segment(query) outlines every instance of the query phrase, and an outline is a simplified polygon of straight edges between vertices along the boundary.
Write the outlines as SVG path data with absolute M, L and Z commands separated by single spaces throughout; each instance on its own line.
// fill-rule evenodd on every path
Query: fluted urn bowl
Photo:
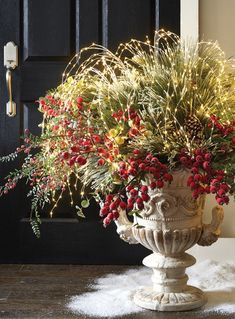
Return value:
M 187 180 L 190 174 L 186 171 L 178 171 L 173 174 L 173 182 L 159 191 L 159 189 L 152 191 L 149 202 L 136 218 L 131 226 L 126 217 L 122 214 L 117 224 L 120 237 L 130 243 L 139 243 L 154 252 L 143 260 L 144 265 L 153 269 L 152 286 L 139 289 L 134 296 L 134 302 L 141 307 L 153 310 L 166 311 L 178 311 L 194 309 L 203 306 L 206 302 L 206 298 L 203 292 L 198 288 L 187 285 L 188 277 L 185 273 L 185 269 L 196 262 L 195 258 L 184 252 L 196 244 L 202 245 L 209 245 L 216 241 L 220 233 L 219 226 L 223 218 L 223 211 L 221 207 L 217 206 L 212 209 L 212 221 L 210 225 L 203 224 L 202 220 L 205 196 L 201 196 L 197 200 L 193 200 L 191 191 L 187 185 Z

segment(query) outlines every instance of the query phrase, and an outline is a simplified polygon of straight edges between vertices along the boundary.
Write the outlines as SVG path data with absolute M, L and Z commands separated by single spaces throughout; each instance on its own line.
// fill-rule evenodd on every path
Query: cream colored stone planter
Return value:
M 187 186 L 188 173 L 185 171 L 179 171 L 174 174 L 173 182 L 168 186 L 160 190 L 155 190 L 150 195 L 150 201 L 146 204 L 144 209 L 139 217 L 135 216 L 133 225 L 128 219 L 125 212 L 123 210 L 117 222 L 117 231 L 122 239 L 132 244 L 139 243 L 154 252 L 143 260 L 144 265 L 153 269 L 152 287 L 146 287 L 137 291 L 134 297 L 134 302 L 141 307 L 153 310 L 166 311 L 181 311 L 193 309 L 203 306 L 206 302 L 206 298 L 203 292 L 198 288 L 187 285 L 188 277 L 185 273 L 185 268 L 191 266 L 197 261 L 194 257 L 184 252 L 197 243 L 202 246 L 211 244 L 216 241 L 220 234 L 219 227 L 223 219 L 223 210 L 219 205 L 212 209 L 212 221 L 210 225 L 206 225 L 202 223 L 202 219 L 205 197 L 202 197 L 196 201 L 192 199 L 191 191 Z

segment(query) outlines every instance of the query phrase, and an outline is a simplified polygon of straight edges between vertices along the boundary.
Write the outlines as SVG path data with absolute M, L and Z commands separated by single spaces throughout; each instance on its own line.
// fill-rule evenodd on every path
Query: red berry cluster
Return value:
M 117 112 L 112 113 L 112 117 L 115 118 L 118 122 L 120 121 L 124 121 L 125 123 L 128 119 L 124 112 L 122 110 L 118 110 Z
M 54 117 L 59 115 L 60 113 L 60 111 L 55 108 L 58 107 L 60 108 L 63 103 L 62 101 L 54 99 L 52 96 L 48 95 L 44 98 L 46 99 L 40 99 L 42 100 L 38 101 L 43 111 L 47 116 Z
M 223 136 L 227 136 L 231 134 L 235 131 L 235 121 L 225 123 L 221 123 L 220 121 L 220 117 L 215 117 L 217 116 L 213 115 L 210 117 L 211 123 L 208 124 L 209 127 L 213 126 L 212 125 L 212 123 Z
M 115 196 L 111 194 L 107 195 L 103 206 L 100 211 L 100 216 L 102 217 L 106 216 L 103 222 L 106 227 L 112 220 L 118 219 L 119 215 L 118 211 L 128 209 L 126 210 L 130 212 L 135 209 L 142 210 L 144 207 L 144 203 L 149 201 L 150 197 L 149 192 L 157 188 L 163 188 L 165 182 L 171 182 L 173 178 L 171 174 L 168 173 L 168 169 L 166 165 L 162 164 L 158 159 L 151 154 L 148 154 L 142 158 L 139 150 L 133 150 L 133 156 L 126 162 L 119 162 L 118 173 L 124 182 L 132 178 L 132 179 L 126 186 L 124 191 L 125 195 L 119 193 L 115 195 Z M 134 177 L 141 176 L 143 181 L 144 175 L 148 175 L 149 179 L 149 183 L 146 185 L 141 182 L 137 182 L 137 179 Z M 127 201 L 124 199 L 127 198 Z
M 80 111 L 84 110 L 83 109 L 83 98 L 82 97 L 78 97 L 77 100 L 77 106 Z
M 8 178 L 6 183 L 5 184 L 5 185 L 0 188 L 0 196 L 2 196 L 4 194 L 8 194 L 8 191 L 15 188 L 17 184 L 18 181 L 16 177 L 15 178 L 11 179 L 13 178 Z
M 228 194 L 230 190 L 229 185 L 225 182 L 226 175 L 223 170 L 216 170 L 212 168 L 212 154 L 202 149 L 198 149 L 194 151 L 193 157 L 189 155 L 182 149 L 180 156 L 180 161 L 183 166 L 191 169 L 192 174 L 188 179 L 187 184 L 192 191 L 192 198 L 196 199 L 203 194 L 215 194 L 216 201 L 219 205 L 228 204 L 229 200 Z
M 158 158 L 153 156 L 152 154 L 148 154 L 144 157 L 141 156 L 141 152 L 137 149 L 133 151 L 133 156 L 129 158 L 128 162 L 119 162 L 119 167 L 117 172 L 123 180 L 128 180 L 129 176 L 136 176 L 142 174 L 150 174 L 153 180 L 152 182 L 155 187 L 161 188 L 164 186 L 164 182 L 171 182 L 173 178 L 172 175 L 168 174 L 168 169 L 166 165 L 161 163 Z
M 129 128 L 128 134 L 129 138 L 133 138 L 140 134 L 140 129 L 141 129 L 140 125 L 141 119 L 137 112 L 132 107 L 128 107 L 125 111 L 121 110 L 115 111 L 117 112 L 112 113 L 112 117 L 116 119 L 119 122 L 123 121 L 124 122 L 128 122 L 126 121 L 130 120 L 132 124 L 130 130 Z
M 81 165 L 81 166 L 86 164 L 87 161 L 85 157 L 84 156 L 75 154 L 77 152 L 73 152 L 71 149 L 71 152 L 66 151 L 62 153 L 62 160 L 65 160 L 69 166 L 73 166 L 75 163 Z
M 140 120 L 141 120 L 137 112 L 131 107 L 130 107 L 125 111 L 121 110 L 115 111 L 117 112 L 112 113 L 112 117 L 116 119 L 119 123 L 121 121 L 128 122 L 126 121 L 131 120 L 134 126 L 136 126 L 138 128 L 140 124 Z
M 101 217 L 105 217 L 103 221 L 103 225 L 106 227 L 107 226 L 111 223 L 111 221 L 115 220 L 119 217 L 118 208 L 124 209 L 126 208 L 126 204 L 124 201 L 123 202 L 119 196 L 117 197 L 111 194 L 108 194 L 105 199 L 103 206 L 100 211 L 100 215 Z

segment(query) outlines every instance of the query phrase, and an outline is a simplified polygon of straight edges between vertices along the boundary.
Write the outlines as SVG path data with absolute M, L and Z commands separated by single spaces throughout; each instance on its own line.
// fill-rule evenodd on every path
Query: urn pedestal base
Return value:
M 134 302 L 140 307 L 152 310 L 165 311 L 183 311 L 198 308 L 204 305 L 207 300 L 203 292 L 198 288 L 187 285 L 188 276 L 185 273 L 185 268 L 193 265 L 196 261 L 194 257 L 185 253 L 178 256 L 166 256 L 154 253 L 143 260 L 143 264 L 152 268 L 154 273 L 152 277 L 153 287 L 149 287 L 143 288 L 137 291 L 134 296 Z
M 177 293 L 172 293 L 156 292 L 152 287 L 146 288 L 141 289 L 136 292 L 134 296 L 134 300 L 135 304 L 143 308 L 152 310 L 163 311 L 185 311 L 195 309 L 200 307 L 204 305 L 207 301 L 205 297 L 203 292 L 199 289 L 191 286 L 187 286 L 185 290 L 181 292 Z

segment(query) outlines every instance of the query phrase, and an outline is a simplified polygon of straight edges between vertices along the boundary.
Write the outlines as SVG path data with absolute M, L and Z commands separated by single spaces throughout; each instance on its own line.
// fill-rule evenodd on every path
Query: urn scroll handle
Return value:
M 208 246 L 215 242 L 219 237 L 221 232 L 220 227 L 221 223 L 222 225 L 224 215 L 224 211 L 222 207 L 220 206 L 215 206 L 212 210 L 212 220 L 210 224 L 203 224 L 202 233 L 197 243 L 202 246 Z
M 130 244 L 139 244 L 139 242 L 134 238 L 132 230 L 133 223 L 131 222 L 130 221 L 127 216 L 125 211 L 124 210 L 120 210 L 119 213 L 119 217 L 115 222 L 115 223 L 117 227 L 117 232 L 119 235 L 121 239 Z

